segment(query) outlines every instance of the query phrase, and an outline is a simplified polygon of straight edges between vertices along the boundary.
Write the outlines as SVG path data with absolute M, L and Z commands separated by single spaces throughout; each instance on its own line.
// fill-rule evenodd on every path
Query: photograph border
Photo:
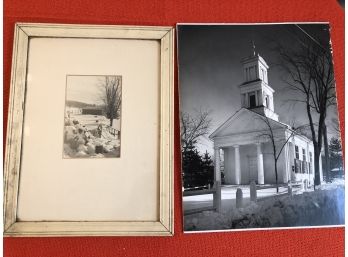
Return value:
M 68 86 L 68 77 L 71 76 L 76 76 L 91 77 L 106 76 L 110 76 L 121 77 L 121 100 L 122 102 L 123 84 L 123 79 L 122 75 L 118 75 L 102 74 L 66 74 L 65 91 L 64 111 L 64 115 L 66 114 L 66 110 L 67 106 L 66 107 L 67 102 Z M 64 148 L 63 146 L 62 153 L 62 159 L 93 159 L 95 158 L 87 157 L 74 157 L 72 158 L 64 157 Z M 119 156 L 111 157 L 114 158 L 121 158 L 122 137 L 121 139 L 120 137 L 120 149 Z M 120 131 L 122 131 L 122 103 L 121 105 L 120 112 L 121 116 L 120 121 Z M 64 141 L 64 132 L 63 134 L 63 143 Z M 63 131 L 65 126 L 65 124 L 63 127 Z M 63 125 L 64 123 L 64 118 L 63 120 Z
M 184 198 L 184 188 L 181 197 L 181 204 L 182 210 L 181 214 L 183 219 L 182 229 L 184 234 L 217 233 L 226 233 L 266 231 L 278 230 L 317 229 L 345 228 L 346 224 L 326 225 L 309 225 L 287 226 L 262 227 L 240 228 L 236 228 L 220 229 L 222 228 L 209 229 L 185 230 L 185 221 Z M 207 27 L 212 26 L 246 26 L 244 27 L 253 26 L 261 26 L 284 25 L 291 25 L 295 24 L 300 25 L 320 25 L 325 24 L 330 27 L 329 36 L 331 40 L 332 34 L 332 23 L 328 21 L 285 21 L 283 22 L 229 22 L 225 23 L 217 22 L 180 22 L 176 24 L 177 42 L 177 55 L 180 60 L 180 51 L 179 47 L 180 35 L 179 26 L 189 26 L 196 27 L 203 26 Z M 338 123 L 340 130 L 339 135 L 341 140 L 343 140 L 342 134 L 344 134 L 341 128 L 341 123 L 342 121 L 339 116 L 340 102 L 336 101 L 336 106 L 338 118 Z M 214 206 L 211 209 L 210 207 L 204 208 L 197 208 L 197 213 L 205 209 L 205 211 L 210 211 L 215 208 L 215 197 L 213 201 Z M 334 90 L 336 98 L 337 96 L 337 81 L 334 82 L 335 87 Z M 345 221 L 347 218 L 347 213 L 344 209 L 344 213 Z M 331 52 L 332 63 L 334 61 L 333 51 Z M 337 75 L 334 68 L 334 79 Z M 179 92 L 181 87 L 180 82 L 180 78 L 179 81 Z M 344 190 L 344 195 L 347 196 L 346 190 Z M 331 51 L 333 47 L 330 40 Z M 179 62 L 178 64 L 179 75 L 180 73 Z M 346 186 L 346 181 L 344 178 L 344 186 Z M 180 111 L 182 108 L 181 104 L 179 104 Z M 183 172 L 181 175 L 182 182 L 183 180 Z M 344 204 L 346 204 L 346 196 L 345 198 Z M 345 141 L 341 141 L 343 146 L 344 142 Z M 179 102 L 181 100 L 179 94 Z M 180 143 L 180 150 L 182 146 Z M 252 40 L 250 43 L 254 43 Z M 342 168 L 345 168 L 344 164 Z M 344 154 L 343 159 L 344 161 Z
M 174 232 L 173 168 L 173 150 L 174 108 L 173 104 L 174 88 L 174 27 L 95 25 L 54 24 L 30 23 L 15 23 L 11 80 L 5 157 L 4 166 L 4 236 L 11 236 L 135 236 L 172 236 Z M 160 139 L 159 152 L 159 221 L 90 221 L 54 222 L 49 221 L 21 222 L 17 221 L 17 208 L 21 163 L 23 124 L 25 112 L 26 79 L 27 73 L 29 45 L 30 39 L 35 37 L 52 38 L 116 39 L 155 40 L 160 41 L 160 126 L 159 135 Z

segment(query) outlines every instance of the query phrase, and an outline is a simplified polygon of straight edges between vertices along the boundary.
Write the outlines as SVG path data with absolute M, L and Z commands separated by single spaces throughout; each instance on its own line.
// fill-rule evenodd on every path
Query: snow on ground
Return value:
M 344 224 L 344 180 L 337 180 L 332 183 L 320 186 L 318 190 L 313 190 L 304 191 L 298 188 L 292 197 L 285 193 L 277 195 L 270 189 L 264 189 L 264 192 L 258 192 L 258 200 L 256 203 L 244 198 L 244 202 L 243 208 L 237 209 L 235 206 L 235 196 L 236 187 L 224 187 L 222 191 L 222 212 L 218 213 L 214 211 L 206 211 L 199 213 L 184 216 L 184 225 L 185 231 L 206 230 L 240 229 L 245 228 L 258 228 L 281 227 L 305 226 L 339 225 Z M 212 196 L 202 195 L 198 197 L 203 201 L 192 201 L 193 195 L 190 202 L 185 196 L 184 201 L 184 209 L 189 208 L 207 206 L 208 203 L 212 205 Z M 242 187 L 244 197 L 249 198 L 247 187 Z M 282 192 L 286 188 L 281 188 Z
M 231 185 L 222 186 L 222 209 L 225 211 L 230 211 L 232 207 L 235 207 L 235 203 L 236 195 L 237 188 L 241 188 L 243 193 L 243 205 L 245 206 L 250 203 L 249 194 L 250 196 L 250 191 L 249 186 L 244 185 L 240 186 Z M 206 195 L 188 196 L 183 197 L 183 204 L 184 210 L 189 210 L 211 206 L 213 206 L 213 194 L 204 194 Z M 257 195 L 258 199 L 270 197 L 276 195 L 276 188 L 267 188 L 265 189 L 257 190 Z M 287 193 L 287 187 L 279 187 L 279 194 Z M 294 188 L 294 193 L 297 190 Z
M 120 139 L 118 135 L 112 134 L 108 128 L 109 121 L 105 116 L 89 115 L 72 115 L 70 118 L 66 117 L 64 131 L 64 157 L 71 158 L 78 158 L 89 157 L 93 158 L 110 157 L 120 157 Z M 115 122 L 113 125 L 119 126 L 119 122 Z
M 78 120 L 80 124 L 82 124 L 91 129 L 97 128 L 98 124 L 100 124 L 105 125 L 105 126 L 110 124 L 110 120 L 105 117 L 106 116 L 100 115 L 90 115 L 74 114 L 70 114 L 70 120 Z M 120 130 L 120 119 L 115 119 L 114 118 L 112 127 L 118 130 Z

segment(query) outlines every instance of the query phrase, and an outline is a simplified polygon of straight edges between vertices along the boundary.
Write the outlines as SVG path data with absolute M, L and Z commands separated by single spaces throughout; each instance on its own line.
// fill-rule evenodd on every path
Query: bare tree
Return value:
M 271 119 L 265 116 L 260 117 L 260 118 L 266 126 L 267 128 L 264 132 L 260 133 L 259 137 L 262 138 L 266 138 L 270 141 L 272 149 L 272 154 L 274 162 L 274 168 L 276 183 L 276 187 L 277 193 L 279 192 L 278 171 L 277 164 L 283 150 L 291 138 L 295 134 L 297 130 L 301 129 L 300 127 L 296 129 L 293 126 L 292 128 L 288 127 L 288 131 L 290 131 L 290 134 L 285 134 L 284 137 L 277 137 L 277 136 L 273 127 L 272 128 Z M 285 140 L 283 140 L 284 138 L 285 136 Z
M 327 133 L 328 135 L 327 127 L 325 122 L 324 120 L 323 127 L 323 138 L 324 148 L 325 166 L 325 179 L 328 183 L 329 182 L 331 181 L 330 174 L 330 169 L 331 171 L 330 164 L 329 148 L 328 137 Z
M 199 110 L 201 111 L 197 111 L 195 115 L 191 115 L 187 113 L 183 112 L 181 112 L 181 122 L 180 127 L 181 125 L 181 138 L 182 148 L 185 150 L 188 146 L 196 144 L 199 137 L 207 135 L 211 122 L 210 115 L 209 111 L 205 111 Z
M 327 116 L 327 110 L 329 106 L 335 103 L 335 88 L 333 72 L 333 67 L 329 47 L 325 48 L 311 37 L 309 40 L 300 40 L 299 47 L 295 50 L 278 46 L 278 50 L 281 58 L 281 65 L 288 75 L 287 83 L 290 89 L 299 92 L 304 98 L 296 100 L 305 104 L 311 132 L 314 148 L 315 185 L 320 185 L 320 176 L 319 169 L 320 155 L 324 141 L 325 149 L 328 149 L 327 138 L 326 134 L 327 132 L 325 121 Z M 312 111 L 318 114 L 313 115 Z M 317 123 L 317 129 L 315 125 Z
M 101 96 L 104 103 L 104 109 L 106 116 L 110 121 L 110 126 L 112 127 L 114 118 L 115 119 L 119 119 L 120 115 L 122 98 L 121 100 L 121 77 L 119 76 L 106 76 L 102 79 L 101 84 L 102 88 L 101 92 L 102 92 Z

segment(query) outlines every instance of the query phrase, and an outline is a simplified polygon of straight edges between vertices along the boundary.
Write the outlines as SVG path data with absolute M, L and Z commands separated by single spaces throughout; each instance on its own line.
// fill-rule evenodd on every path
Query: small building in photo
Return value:
M 103 108 L 101 107 L 85 107 L 83 108 L 82 109 L 82 114 L 85 115 L 103 115 Z
M 77 115 L 82 114 L 82 108 L 74 107 L 70 106 L 66 106 L 66 114 L 69 115 L 69 114 L 72 115 L 70 114 Z
M 251 180 L 259 184 L 274 184 L 276 181 L 273 152 L 273 146 L 270 136 L 271 132 L 275 141 L 277 152 L 282 149 L 281 153 L 277 162 L 278 183 L 286 183 L 289 181 L 306 181 L 310 184 L 314 185 L 314 149 L 312 141 L 307 137 L 297 132 L 289 125 L 279 121 L 279 117 L 274 108 L 274 90 L 268 82 L 268 73 L 269 67 L 263 58 L 254 52 L 252 55 L 242 60 L 244 75 L 244 82 L 239 86 L 240 90 L 241 108 L 229 118 L 211 134 L 209 138 L 214 142 L 215 155 L 215 163 L 219 164 L 223 153 L 224 167 L 224 180 L 225 184 L 250 184 Z M 221 170 L 219 165 L 215 165 L 215 181 L 221 181 Z M 320 178 L 322 181 L 322 170 L 320 161 Z

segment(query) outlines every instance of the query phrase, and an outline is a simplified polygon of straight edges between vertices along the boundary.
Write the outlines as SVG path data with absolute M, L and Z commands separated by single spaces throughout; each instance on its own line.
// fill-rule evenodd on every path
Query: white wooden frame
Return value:
M 169 27 L 114 26 L 94 25 L 33 24 L 28 23 L 18 23 L 15 27 L 11 82 L 7 131 L 6 150 L 4 169 L 4 236 L 87 236 L 142 235 L 170 236 L 174 234 L 173 201 L 173 86 L 174 29 Z M 78 221 L 70 222 L 26 222 L 17 221 L 16 213 L 20 172 L 22 135 L 24 113 L 23 109 L 25 98 L 27 59 L 30 37 L 75 38 L 95 38 L 134 39 L 152 39 L 159 40 L 161 45 L 161 69 L 160 136 L 160 162 L 159 167 L 160 171 L 159 188 L 159 221 L 131 221 L 123 222 L 119 221 L 101 222 Z

